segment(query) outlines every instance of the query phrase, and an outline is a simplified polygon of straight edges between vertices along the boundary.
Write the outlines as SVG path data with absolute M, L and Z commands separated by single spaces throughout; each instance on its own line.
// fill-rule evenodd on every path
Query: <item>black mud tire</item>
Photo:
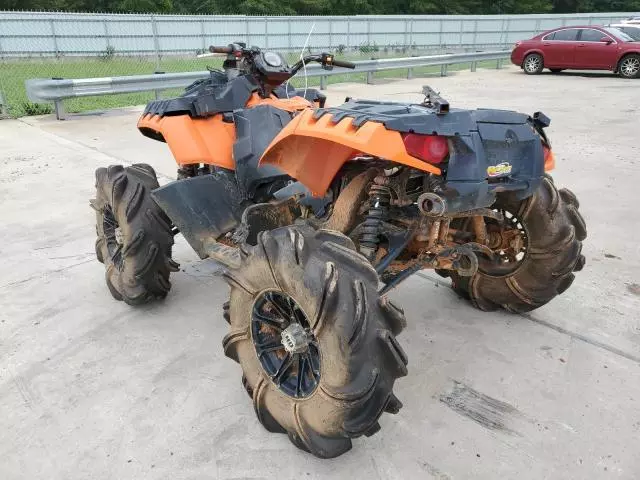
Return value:
M 395 338 L 406 325 L 403 311 L 377 292 L 378 276 L 366 259 L 355 251 L 354 243 L 347 237 L 334 231 L 314 230 L 306 225 L 280 228 L 259 234 L 256 246 L 242 249 L 240 267 L 226 272 L 225 277 L 231 288 L 229 305 L 225 305 L 225 317 L 230 319 L 230 332 L 223 340 L 225 355 L 241 364 L 243 372 L 242 385 L 252 399 L 257 418 L 268 431 L 287 434 L 294 445 L 321 458 L 334 458 L 350 450 L 353 438 L 363 435 L 369 436 L 381 429 L 377 419 L 385 412 L 397 413 L 402 405 L 393 393 L 394 380 L 407 374 L 407 358 Z M 319 385 L 305 398 L 295 398 L 284 393 L 271 379 L 259 361 L 252 338 L 251 322 L 254 303 L 260 294 L 270 289 L 286 293 L 304 310 L 318 343 L 321 357 Z
M 505 275 L 480 270 L 471 277 L 463 277 L 451 272 L 452 286 L 459 295 L 469 300 L 473 305 L 481 310 L 490 311 L 501 307 L 511 312 L 522 313 L 531 311 L 547 303 L 570 287 L 575 277 L 574 272 L 582 270 L 586 258 L 581 254 L 582 242 L 587 236 L 585 221 L 578 210 L 579 204 L 575 195 L 568 189 L 556 189 L 550 176 L 545 176 L 540 186 L 533 196 L 523 201 L 517 200 L 513 194 L 502 194 L 493 207 L 504 208 L 516 214 L 521 221 L 526 231 L 528 239 L 528 247 L 525 256 L 516 270 Z
M 159 186 L 155 172 L 151 166 L 144 164 L 135 164 L 130 167 L 114 165 L 96 170 L 96 198 L 90 202 L 96 211 L 96 228 L 97 238 L 95 246 L 97 259 L 105 264 L 107 285 L 113 297 L 130 305 L 138 305 L 147 303 L 155 299 L 165 298 L 171 287 L 169 279 L 170 273 L 178 270 L 179 265 L 171 259 L 172 246 L 174 242 L 169 219 L 150 196 L 151 191 Z M 115 233 L 109 226 L 114 219 L 121 231 L 121 245 L 116 239 Z
M 543 71 L 544 67 L 544 60 L 541 54 L 535 53 L 531 53 L 524 58 L 522 65 L 523 70 L 526 74 L 531 75 L 535 75 L 539 74 Z

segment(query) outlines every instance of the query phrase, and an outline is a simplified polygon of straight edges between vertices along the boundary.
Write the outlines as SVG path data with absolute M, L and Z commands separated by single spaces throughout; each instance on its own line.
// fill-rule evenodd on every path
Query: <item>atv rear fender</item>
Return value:
M 533 194 L 546 172 L 554 167 L 554 157 L 539 124 L 534 126 L 531 118 L 521 113 L 489 109 L 467 110 L 451 110 L 446 114 L 436 114 L 433 110 L 423 106 L 388 102 L 350 100 L 342 106 L 304 112 L 290 122 L 271 143 L 261 158 L 261 164 L 274 165 L 302 183 L 316 196 L 322 196 L 344 163 L 358 154 L 365 154 L 440 176 L 441 170 L 408 154 L 401 134 L 436 135 L 448 137 L 449 155 L 446 165 L 446 177 L 441 187 L 446 192 L 448 208 L 453 212 L 487 207 L 493 203 L 498 192 L 514 190 L 521 199 Z
M 410 156 L 406 151 L 400 132 L 386 129 L 382 123 L 367 122 L 358 127 L 353 124 L 353 119 L 348 117 L 334 123 L 330 114 L 325 114 L 316 120 L 313 110 L 306 110 L 297 116 L 277 135 L 261 157 L 260 165 L 272 165 L 304 184 L 315 197 L 322 197 L 326 192 L 331 182 L 344 163 L 358 153 L 374 156 L 430 173 L 441 174 L 439 168 Z

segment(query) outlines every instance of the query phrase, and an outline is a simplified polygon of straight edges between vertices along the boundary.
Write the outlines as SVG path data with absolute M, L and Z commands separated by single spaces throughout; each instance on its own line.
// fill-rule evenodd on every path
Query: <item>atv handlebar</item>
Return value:
M 209 50 L 211 53 L 230 54 L 234 51 L 232 47 L 231 46 L 221 47 L 215 46 L 211 46 L 210 45 Z
M 336 60 L 334 59 L 332 63 L 334 66 L 352 69 L 356 69 L 356 65 L 354 63 L 347 61 L 340 60 Z
M 336 60 L 332 54 L 323 53 L 319 55 L 310 55 L 292 65 L 291 70 L 293 74 L 297 73 L 305 64 L 316 62 L 321 64 L 324 69 L 331 70 L 334 66 L 352 69 L 356 68 L 355 64 L 351 62 L 340 60 Z
M 294 74 L 302 68 L 306 64 L 314 62 L 319 63 L 326 69 L 331 69 L 335 66 L 344 68 L 355 69 L 356 65 L 352 62 L 335 59 L 334 54 L 325 53 L 317 55 L 310 55 L 306 56 L 291 66 L 291 73 Z M 214 54 L 222 54 L 233 55 L 239 58 L 245 56 L 250 57 L 259 54 L 261 50 L 257 47 L 247 48 L 245 43 L 238 43 L 225 46 L 210 46 L 208 51 Z

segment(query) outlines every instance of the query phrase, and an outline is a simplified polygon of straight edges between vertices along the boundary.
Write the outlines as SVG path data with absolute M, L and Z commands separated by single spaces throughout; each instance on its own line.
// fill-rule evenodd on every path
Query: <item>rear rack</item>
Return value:
M 422 104 L 425 107 L 433 109 L 437 115 L 443 115 L 449 113 L 449 102 L 443 98 L 435 91 L 429 86 L 423 86 L 422 92 L 425 98 Z

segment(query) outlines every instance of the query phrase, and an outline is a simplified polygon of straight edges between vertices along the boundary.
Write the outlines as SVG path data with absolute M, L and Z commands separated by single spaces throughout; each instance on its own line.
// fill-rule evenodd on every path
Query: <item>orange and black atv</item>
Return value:
M 160 188 L 152 168 L 145 164 L 97 170 L 97 256 L 107 267 L 107 283 L 114 297 L 135 305 L 168 294 L 170 272 L 178 268 L 171 258 L 172 236 L 179 231 L 201 257 L 212 257 L 228 266 L 224 276 L 232 290 L 222 310 L 231 332 L 222 340 L 225 354 L 243 367 L 242 381 L 262 425 L 271 432 L 286 433 L 296 446 L 324 459 L 349 451 L 352 438 L 372 435 L 380 429 L 379 418 L 384 412 L 397 413 L 403 405 L 393 393 L 394 380 L 407 374 L 407 358 L 396 338 L 406 325 L 404 313 L 385 294 L 415 272 L 429 267 L 450 280 L 454 290 L 480 310 L 532 311 L 567 290 L 586 261 L 580 251 L 587 232 L 577 198 L 569 189 L 558 189 L 547 172 L 554 168 L 554 157 L 544 129 L 551 121 L 541 112 L 530 116 L 510 111 L 449 109 L 449 103 L 427 86 L 419 103 L 399 103 L 348 99 L 342 106 L 324 108 L 324 98 L 316 91 L 299 92 L 284 83 L 303 66 L 303 61 L 289 68 L 278 54 L 236 44 L 211 50 L 228 54 L 224 73 L 212 72 L 211 78 L 193 85 L 178 99 L 150 103 L 138 124 L 146 136 L 167 142 L 180 166 L 179 179 Z M 305 58 L 327 67 L 352 65 L 325 54 Z

